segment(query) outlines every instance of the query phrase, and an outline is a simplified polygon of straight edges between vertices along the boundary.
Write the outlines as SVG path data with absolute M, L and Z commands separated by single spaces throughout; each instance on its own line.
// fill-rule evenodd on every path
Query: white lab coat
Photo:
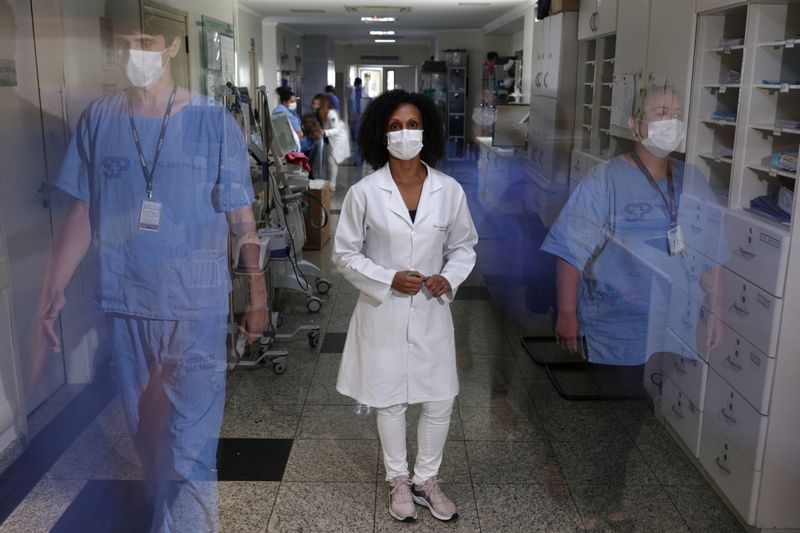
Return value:
M 333 261 L 344 277 L 361 292 L 351 320 L 338 377 L 337 390 L 363 404 L 378 407 L 443 400 L 455 397 L 459 389 L 456 369 L 454 330 L 449 306 L 457 289 L 474 267 L 476 256 L 474 249 L 478 239 L 461 186 L 452 178 L 430 167 L 422 191 L 414 224 L 390 172 L 388 164 L 351 187 L 344 201 L 334 242 Z M 448 280 L 454 292 L 434 299 L 426 287 L 416 296 L 400 294 L 390 288 L 396 271 L 416 270 L 426 276 L 440 274 Z
M 330 109 L 327 116 L 327 127 L 324 131 L 329 143 L 328 148 L 337 164 L 341 163 L 350 156 L 350 148 L 349 131 L 347 127 L 334 109 Z

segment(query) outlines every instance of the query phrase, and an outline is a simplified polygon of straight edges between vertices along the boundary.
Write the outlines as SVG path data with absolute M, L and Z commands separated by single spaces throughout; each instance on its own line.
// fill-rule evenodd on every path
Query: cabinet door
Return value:
M 637 83 L 640 83 L 641 77 L 644 73 L 647 55 L 649 26 L 649 22 L 650 2 L 643 0 L 618 0 L 619 16 L 617 22 L 617 28 L 614 73 L 617 76 L 632 74 L 638 74 Z
M 695 26 L 694 0 L 651 0 L 650 29 L 647 50 L 647 68 L 648 84 L 656 81 L 660 84 L 665 79 L 666 85 L 674 89 L 684 105 L 684 115 L 688 115 L 688 104 L 690 88 Z M 685 153 L 685 140 L 676 151 Z
M 531 92 L 532 96 L 536 96 L 541 95 L 542 87 L 541 80 L 543 76 L 542 69 L 543 71 L 544 39 L 544 33 L 547 19 L 538 20 L 534 23 L 533 42 L 533 51 L 532 55 L 533 59 L 531 69 Z
M 596 15 L 598 5 L 597 4 L 598 0 L 580 0 L 579 9 L 578 36 L 579 40 L 583 40 L 592 38 L 595 36 L 594 21 L 597 17 Z
M 597 36 L 607 35 L 615 32 L 617 27 L 617 20 L 618 0 L 597 0 L 598 4 L 597 9 L 597 14 L 594 21 L 595 32 Z
M 565 14 L 562 13 L 555 16 L 548 17 L 547 22 L 548 22 L 545 34 L 547 41 L 544 73 L 542 78 L 543 92 L 542 94 L 549 97 L 557 97 L 558 83 L 562 54 L 562 42 L 565 19 Z
M 50 203 L 41 109 L 29 100 L 29 95 L 40 95 L 40 85 L 37 70 L 36 48 L 30 44 L 34 42 L 31 2 L 16 0 L 12 3 L 16 30 L 10 39 L 11 43 L 28 43 L 27 47 L 18 44 L 16 51 L 17 87 L 2 89 L 3 104 L 0 108 L 0 158 L 3 162 L 3 170 L 0 174 L 3 202 L 4 231 L 8 249 L 8 266 L 13 295 L 12 308 L 18 352 L 27 356 L 20 358 L 21 371 L 28 413 L 32 411 L 66 382 L 63 354 L 47 355 L 37 381 L 33 381 L 34 367 L 32 352 L 37 348 L 31 341 L 40 338 L 38 333 L 31 335 L 32 325 L 36 324 L 46 267 L 51 254 L 53 232 Z

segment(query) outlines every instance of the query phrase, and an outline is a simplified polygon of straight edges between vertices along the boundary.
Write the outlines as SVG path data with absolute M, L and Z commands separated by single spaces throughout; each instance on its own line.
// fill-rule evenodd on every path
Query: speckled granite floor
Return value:
M 305 313 L 302 295 L 281 295 L 276 308 L 286 311 L 283 330 L 310 323 L 321 326 L 323 346 L 311 349 L 305 338 L 282 343 L 291 351 L 287 372 L 278 376 L 267 367 L 235 371 L 229 376 L 219 464 L 219 514 L 222 531 L 330 531 L 353 532 L 402 531 L 661 531 L 730 532 L 740 530 L 739 524 L 643 403 L 566 402 L 556 395 L 541 368 L 533 364 L 517 342 L 523 334 L 546 333 L 547 317 L 531 315 L 517 323 L 526 306 L 518 275 L 498 276 L 497 261 L 512 264 L 516 257 L 491 254 L 452 306 L 458 341 L 458 367 L 461 389 L 453 416 L 441 474 L 445 490 L 460 508 L 460 519 L 445 525 L 421 510 L 416 524 L 398 524 L 386 512 L 387 493 L 374 416 L 334 390 L 343 337 L 358 293 L 332 271 L 329 246 L 319 252 L 307 252 L 304 257 L 321 266 L 333 286 L 317 316 Z M 37 477 L 24 479 L 28 494 L 7 515 L 1 531 L 95 530 L 109 518 L 87 503 L 98 497 L 133 498 L 141 489 L 141 469 L 126 430 L 118 396 L 52 461 L 53 465 Z M 493 241 L 495 229 L 507 229 L 514 205 L 494 214 L 487 206 L 494 196 L 490 185 L 474 183 L 468 170 L 453 170 L 467 191 L 476 224 L 487 242 Z M 69 389 L 35 420 L 38 432 L 78 391 Z M 409 453 L 414 457 L 417 408 L 410 408 Z M 0 460 L 5 475 L 22 450 L 8 451 Z M 355 180 L 354 167 L 341 167 L 340 184 L 345 185 Z M 346 187 L 340 186 L 333 207 L 339 209 Z M 135 528 L 132 521 L 119 530 Z

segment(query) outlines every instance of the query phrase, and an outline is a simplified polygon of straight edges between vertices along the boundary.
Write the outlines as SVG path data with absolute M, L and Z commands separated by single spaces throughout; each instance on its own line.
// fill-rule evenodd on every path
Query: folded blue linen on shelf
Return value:
M 778 222 L 786 224 L 791 221 L 791 216 L 779 207 L 778 200 L 776 195 L 765 195 L 752 199 L 750 202 L 750 210 L 751 210 Z
M 776 153 L 771 156 L 771 167 L 790 172 L 797 172 L 798 152 L 791 152 L 783 150 Z
M 735 122 L 737 118 L 737 112 L 721 111 L 716 111 L 711 114 L 711 119 L 714 120 L 733 122 Z

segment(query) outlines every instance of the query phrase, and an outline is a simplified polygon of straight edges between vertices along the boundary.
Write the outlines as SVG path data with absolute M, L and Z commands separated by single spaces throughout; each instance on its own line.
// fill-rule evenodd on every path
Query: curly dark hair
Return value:
M 280 103 L 287 103 L 295 94 L 290 88 L 281 86 L 281 87 L 276 88 L 276 92 L 279 97 Z
M 420 93 L 410 93 L 400 88 L 383 93 L 372 101 L 365 110 L 362 116 L 358 141 L 363 158 L 376 170 L 382 167 L 389 161 L 389 155 L 386 143 L 387 126 L 391 116 L 401 104 L 410 104 L 418 108 L 421 114 L 423 130 L 423 147 L 421 153 L 421 159 L 426 163 L 434 167 L 444 156 L 445 150 L 445 136 L 442 116 L 433 100 L 429 97 Z

